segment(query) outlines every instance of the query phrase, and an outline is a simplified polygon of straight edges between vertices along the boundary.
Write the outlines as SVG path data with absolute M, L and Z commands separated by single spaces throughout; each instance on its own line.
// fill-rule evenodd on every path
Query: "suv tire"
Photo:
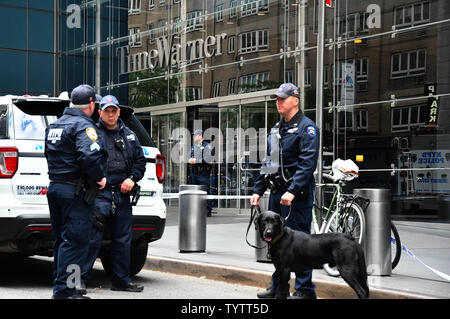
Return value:
M 130 275 L 131 277 L 139 273 L 142 269 L 146 261 L 148 249 L 148 244 L 144 247 L 140 246 L 139 247 L 135 247 L 132 245 L 130 253 Z M 104 270 L 107 274 L 111 274 L 112 270 L 112 263 L 110 251 L 109 249 L 102 249 L 99 257 L 100 257 Z

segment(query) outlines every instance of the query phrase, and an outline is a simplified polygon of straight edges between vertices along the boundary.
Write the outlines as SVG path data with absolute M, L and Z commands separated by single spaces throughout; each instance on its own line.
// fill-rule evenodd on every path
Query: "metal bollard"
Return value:
M 264 247 L 266 248 L 259 249 L 255 249 L 255 253 L 256 261 L 259 262 L 272 262 L 270 257 L 268 255 L 268 246 L 267 244 L 261 237 L 258 230 L 256 230 L 255 233 L 255 246 L 260 247 Z M 263 195 L 259 200 L 259 201 L 261 212 L 268 210 L 269 205 L 269 201 L 270 191 L 266 191 Z
M 391 214 L 390 210 L 391 196 L 391 191 L 388 189 L 355 189 L 353 193 L 369 199 L 370 203 L 365 212 L 366 228 L 363 246 L 365 253 L 365 257 L 368 275 L 378 275 L 380 276 L 391 275 L 392 271 L 391 246 L 390 236 Z
M 179 252 L 204 252 L 206 249 L 206 213 L 207 187 L 203 185 L 179 185 Z

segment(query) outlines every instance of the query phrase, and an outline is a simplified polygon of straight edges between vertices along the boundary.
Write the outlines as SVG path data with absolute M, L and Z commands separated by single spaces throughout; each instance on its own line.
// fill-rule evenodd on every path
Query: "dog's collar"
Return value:
M 271 244 L 273 245 L 274 244 L 283 237 L 284 233 L 285 233 L 284 229 L 275 237 L 274 237 L 270 243 Z

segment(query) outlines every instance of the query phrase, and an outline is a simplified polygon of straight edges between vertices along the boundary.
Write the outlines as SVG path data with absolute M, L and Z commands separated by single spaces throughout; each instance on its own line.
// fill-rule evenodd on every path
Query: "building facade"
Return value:
M 323 74 L 323 126 L 324 166 L 329 165 L 335 158 L 352 159 L 360 168 L 360 177 L 347 185 L 347 190 L 365 187 L 388 188 L 392 192 L 392 215 L 425 218 L 450 218 L 450 2 L 443 0 L 337 0 L 325 9 L 324 32 L 324 63 L 317 66 L 318 34 L 318 0 L 79 0 L 39 1 L 18 1 L 0 1 L 0 15 L 4 9 L 27 17 L 24 28 L 26 46 L 13 35 L 0 46 L 0 54 L 11 56 L 24 53 L 30 61 L 35 54 L 48 55 L 53 59 L 52 68 L 45 69 L 55 95 L 70 90 L 80 83 L 91 83 L 101 95 L 115 94 L 123 104 L 132 106 L 162 152 L 168 157 L 165 193 L 176 193 L 180 184 L 186 183 L 189 172 L 183 157 L 192 141 L 183 129 L 193 132 L 194 128 L 212 129 L 207 137 L 220 151 L 215 159 L 211 176 L 213 194 L 251 196 L 253 184 L 264 152 L 261 148 L 268 131 L 279 119 L 271 94 L 282 82 L 294 82 L 301 90 L 301 108 L 307 116 L 316 121 L 317 74 Z M 43 71 L 29 63 L 20 70 L 28 84 L 3 81 L 2 94 L 13 91 L 35 94 L 49 91 L 32 87 Z M 34 48 L 33 36 L 42 31 L 33 28 L 35 12 L 48 15 L 47 21 L 53 20 L 47 35 L 50 40 L 44 48 Z M 219 209 L 248 209 L 248 199 L 228 199 L 214 202 Z M 178 201 L 171 199 L 168 204 L 176 205 Z M 34 9 L 34 3 L 46 6 Z M 6 73 L 14 72 L 9 64 Z

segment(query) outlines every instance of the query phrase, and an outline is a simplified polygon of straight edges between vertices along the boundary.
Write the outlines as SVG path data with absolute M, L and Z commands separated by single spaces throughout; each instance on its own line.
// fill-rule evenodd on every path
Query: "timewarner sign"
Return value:
M 117 53 L 120 63 L 120 74 L 124 74 L 147 70 L 152 70 L 157 67 L 162 68 L 172 66 L 188 65 L 197 60 L 222 55 L 223 51 L 223 41 L 227 36 L 226 32 L 213 36 L 207 36 L 205 40 L 199 39 L 178 43 L 173 42 L 174 37 L 160 37 L 156 39 L 157 49 L 153 49 L 149 51 L 143 51 L 136 53 L 130 53 L 130 45 L 124 46 L 117 49 Z

